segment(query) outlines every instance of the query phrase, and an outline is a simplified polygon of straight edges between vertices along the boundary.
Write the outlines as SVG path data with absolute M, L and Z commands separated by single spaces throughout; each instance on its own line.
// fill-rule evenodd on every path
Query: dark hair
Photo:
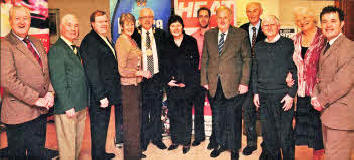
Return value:
M 90 16 L 90 23 L 96 22 L 95 21 L 95 19 L 96 17 L 106 15 L 106 12 L 105 11 L 97 10 L 93 12 Z M 92 26 L 91 24 L 91 28 L 94 28 Z
M 344 12 L 340 9 L 336 7 L 332 6 L 328 6 L 324 8 L 323 8 L 320 14 L 320 19 L 322 22 L 322 16 L 325 14 L 330 13 L 334 13 L 332 12 L 338 13 L 339 19 L 341 22 L 344 21 Z
M 178 15 L 171 15 L 168 20 L 168 33 L 172 34 L 170 32 L 170 26 L 172 23 L 179 22 L 182 26 L 183 34 L 184 32 L 184 26 L 183 19 Z
M 208 12 L 209 18 L 211 16 L 211 12 L 209 8 L 204 7 L 200 7 L 202 8 L 199 8 L 197 12 L 197 16 L 199 17 L 200 11 L 205 10 Z

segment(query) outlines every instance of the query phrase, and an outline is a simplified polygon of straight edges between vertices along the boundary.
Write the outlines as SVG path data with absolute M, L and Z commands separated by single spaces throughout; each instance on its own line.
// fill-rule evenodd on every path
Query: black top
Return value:
M 301 55 L 304 60 L 304 58 L 306 53 L 308 49 L 308 47 L 303 47 L 302 45 L 301 51 Z
M 120 77 L 118 71 L 118 66 L 116 58 L 112 52 L 111 48 L 107 44 L 94 30 L 93 30 L 84 37 L 80 46 L 80 52 L 85 70 L 87 75 L 88 82 L 91 93 L 91 100 L 93 104 L 94 100 L 97 104 L 102 98 L 108 98 L 110 104 L 119 104 L 121 99 Z M 111 47 L 114 47 L 113 43 Z
M 292 40 L 284 37 L 280 37 L 280 39 L 274 43 L 268 43 L 264 41 L 261 41 L 255 45 L 255 55 L 252 72 L 253 76 L 253 89 L 254 93 L 262 92 L 265 93 L 280 93 L 284 92 L 289 94 L 289 96 L 294 97 L 297 91 L 297 83 L 296 83 L 291 87 L 289 88 L 286 83 L 286 77 L 289 72 L 292 74 L 292 78 L 297 82 L 297 74 L 297 70 L 292 57 L 294 50 L 294 45 Z
M 263 41 L 266 37 L 263 32 L 261 28 L 262 27 L 259 27 L 257 36 L 256 41 L 256 43 L 260 41 Z M 247 31 L 249 39 L 251 40 L 252 37 L 249 36 L 249 27 L 250 23 L 246 23 L 242 25 L 239 27 Z M 262 21 L 261 19 L 260 21 Z
M 166 40 L 166 44 L 163 51 L 164 53 L 162 58 L 163 62 L 164 82 L 166 84 L 173 79 L 180 83 L 184 83 L 186 86 L 186 93 L 193 95 L 195 89 L 200 86 L 200 73 L 198 68 L 199 64 L 199 55 L 198 51 L 197 42 L 194 38 L 188 35 L 184 34 L 184 36 L 181 45 L 178 47 L 175 43 L 173 38 L 170 34 Z

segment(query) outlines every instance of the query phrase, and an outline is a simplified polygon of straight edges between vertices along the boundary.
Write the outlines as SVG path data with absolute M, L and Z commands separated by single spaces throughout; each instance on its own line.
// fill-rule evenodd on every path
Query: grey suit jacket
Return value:
M 250 77 L 251 61 L 251 57 L 250 44 L 247 32 L 242 29 L 230 26 L 221 55 L 219 55 L 218 50 L 218 33 L 219 29 L 217 27 L 209 30 L 205 34 L 203 52 L 201 66 L 201 85 L 208 85 L 211 96 L 214 98 L 217 87 L 218 77 L 220 79 L 224 94 L 227 99 L 234 97 L 239 94 L 238 89 L 239 85 L 242 84 L 248 86 Z
M 354 130 L 354 91 L 353 87 L 354 83 L 354 42 L 350 40 L 343 35 L 341 35 L 330 47 L 325 54 L 321 53 L 319 61 L 318 78 L 318 83 L 315 85 L 312 97 L 317 97 L 321 105 L 328 107 L 322 111 L 321 116 L 322 123 L 328 127 L 333 129 L 344 130 Z
M 47 112 L 48 111 L 40 107 L 34 106 L 34 104 L 39 97 L 44 97 L 47 92 L 53 90 L 49 77 L 47 56 L 45 52 L 44 48 L 39 40 L 30 36 L 29 39 L 39 53 L 42 63 L 43 68 L 41 67 L 31 51 L 11 32 L 3 39 L 1 39 L 1 86 L 4 89 L 3 94 L 3 102 L 1 114 L 1 120 L 7 124 L 20 124 L 34 119 Z

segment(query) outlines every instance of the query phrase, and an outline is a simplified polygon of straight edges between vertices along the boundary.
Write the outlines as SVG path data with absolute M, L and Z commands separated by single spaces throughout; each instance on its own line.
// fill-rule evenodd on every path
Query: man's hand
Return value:
M 47 99 L 43 98 L 39 98 L 35 103 L 36 106 L 42 107 L 48 109 L 49 109 L 48 104 L 48 103 Z
M 240 84 L 238 90 L 240 94 L 243 94 L 247 92 L 248 90 L 248 86 Z
M 295 82 L 292 78 L 292 74 L 289 72 L 286 78 L 286 82 L 288 87 L 292 87 L 293 86 Z
M 206 90 L 210 90 L 209 89 L 208 85 L 203 85 L 203 86 Z
M 100 102 L 100 107 L 104 108 L 108 107 L 109 103 L 109 102 L 107 98 L 103 98 L 105 99 L 101 99 Z
M 179 86 L 176 82 L 178 81 L 174 80 L 170 80 L 172 81 L 168 82 L 168 86 L 173 87 L 179 87 Z
M 255 105 L 257 110 L 258 110 L 260 106 L 259 95 L 260 94 L 254 94 L 253 102 Z
M 178 87 L 181 87 L 182 88 L 186 86 L 184 83 L 178 83 Z
M 76 113 L 75 114 L 75 109 L 73 108 L 64 112 L 66 113 L 66 114 L 68 118 L 72 118 L 75 117 Z
M 285 103 L 284 104 L 282 108 L 284 111 L 287 111 L 291 109 L 293 104 L 293 98 L 291 97 L 287 94 L 286 95 L 281 101 L 281 103 Z
M 54 103 L 54 96 L 53 92 L 47 92 L 44 98 L 46 99 L 48 103 L 47 106 L 49 108 L 53 107 Z
M 314 97 L 312 98 L 311 99 L 311 103 L 314 109 L 318 111 L 322 111 L 323 109 L 323 108 L 319 102 L 317 98 L 318 97 Z

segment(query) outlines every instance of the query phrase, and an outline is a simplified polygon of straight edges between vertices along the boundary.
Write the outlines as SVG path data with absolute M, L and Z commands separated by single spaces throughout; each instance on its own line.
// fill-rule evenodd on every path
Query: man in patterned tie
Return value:
M 239 156 L 239 150 L 241 146 L 242 115 L 241 117 L 243 97 L 248 90 L 248 86 L 250 74 L 251 58 L 250 44 L 249 44 L 247 32 L 242 29 L 231 26 L 232 10 L 224 6 L 222 6 L 216 10 L 217 27 L 209 30 L 205 33 L 201 69 L 201 85 L 205 87 L 209 92 L 211 96 L 211 104 L 213 107 L 213 112 L 215 119 L 215 134 L 216 144 L 213 145 L 214 149 L 209 156 L 216 157 L 222 152 L 226 150 L 231 151 L 231 160 L 238 160 Z
M 257 115 L 256 108 L 253 103 L 253 94 L 252 90 L 251 85 L 249 85 L 250 89 L 245 99 L 243 106 L 243 115 L 245 128 L 247 139 L 247 146 L 244 148 L 243 153 L 244 155 L 248 155 L 252 154 L 253 151 L 257 149 L 257 140 L 256 125 Z M 260 41 L 263 41 L 266 37 L 261 29 L 261 21 L 260 17 L 262 14 L 263 10 L 260 2 L 249 2 L 246 6 L 246 14 L 248 18 L 249 22 L 244 24 L 239 27 L 245 30 L 246 30 L 249 36 L 249 40 L 251 45 L 251 50 L 253 56 L 254 54 L 254 44 Z
M 139 20 L 140 26 L 136 28 L 132 36 L 143 53 L 142 57 L 143 57 L 142 62 L 143 70 L 149 70 L 152 76 L 150 79 L 143 79 L 142 88 L 143 88 L 142 121 L 142 125 L 141 140 L 142 150 L 145 151 L 150 141 L 160 149 L 165 149 L 167 148 L 162 141 L 162 126 L 161 115 L 163 87 L 161 76 L 159 71 L 161 66 L 159 60 L 160 60 L 161 50 L 163 46 L 165 37 L 165 32 L 158 28 L 153 27 L 154 13 L 152 9 L 148 8 L 144 8 L 140 10 Z
M 28 35 L 31 22 L 31 18 L 29 10 L 25 7 L 21 6 L 15 6 L 9 10 L 9 19 L 12 30 L 4 39 L 1 39 L 1 76 L 1 87 L 3 87 L 3 103 L 1 113 L 1 119 L 7 126 L 7 138 L 9 159 L 20 159 L 39 160 L 44 159 L 44 150 L 46 131 L 46 114 L 49 108 L 53 106 L 54 102 L 54 91 L 49 76 L 46 52 L 40 40 Z

